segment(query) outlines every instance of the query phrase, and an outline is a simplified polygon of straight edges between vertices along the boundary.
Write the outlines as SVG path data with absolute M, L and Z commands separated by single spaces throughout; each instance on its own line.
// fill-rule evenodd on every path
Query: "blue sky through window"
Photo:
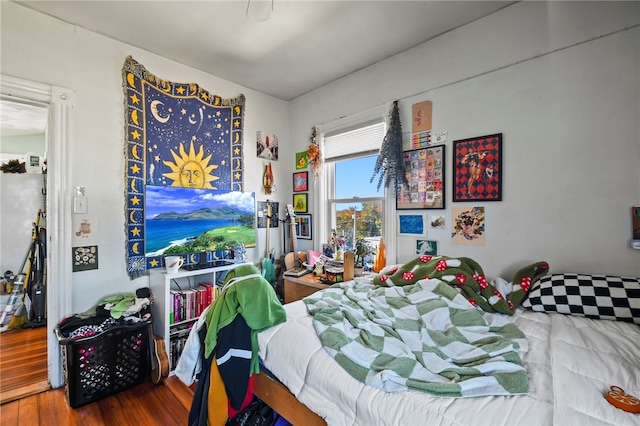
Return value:
M 335 193 L 335 198 L 370 197 L 379 197 L 384 195 L 384 185 L 378 191 L 377 186 L 379 175 L 374 178 L 373 182 L 369 182 L 373 176 L 375 164 L 377 160 L 377 155 L 336 162 L 335 167 L 336 184 Z

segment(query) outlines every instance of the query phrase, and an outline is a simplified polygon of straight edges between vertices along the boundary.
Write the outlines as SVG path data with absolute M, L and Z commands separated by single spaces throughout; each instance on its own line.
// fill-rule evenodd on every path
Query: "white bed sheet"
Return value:
M 329 425 L 617 425 L 640 425 L 640 414 L 627 413 L 612 406 L 603 398 L 610 386 L 616 385 L 635 395 L 640 397 L 640 326 L 628 323 L 592 320 L 584 318 L 519 310 L 512 318 L 528 338 L 529 348 L 523 361 L 530 377 L 530 391 L 528 395 L 469 398 L 444 398 L 416 392 L 387 393 L 357 381 L 338 365 L 323 349 L 302 300 L 285 305 L 288 321 L 258 334 L 260 355 L 265 365 L 300 401 L 326 420 Z

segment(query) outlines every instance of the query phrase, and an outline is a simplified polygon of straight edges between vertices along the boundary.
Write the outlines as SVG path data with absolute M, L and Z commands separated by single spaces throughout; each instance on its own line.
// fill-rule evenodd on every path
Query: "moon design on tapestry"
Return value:
M 138 146 L 136 145 L 132 145 L 131 151 L 132 155 L 136 160 L 140 161 L 142 160 L 139 156 L 137 150 Z
M 136 193 L 140 192 L 136 189 L 136 179 L 131 179 L 131 182 L 130 187 L 132 191 L 132 192 Z
M 158 111 L 158 105 L 164 105 L 161 101 L 157 100 L 153 100 L 150 105 L 151 112 L 153 116 L 157 121 L 161 123 L 165 123 L 169 120 L 170 116 L 170 114 L 169 113 L 166 117 L 162 117 Z
M 134 88 L 135 88 L 135 84 L 134 81 L 135 77 L 133 73 L 128 73 L 127 76 L 127 81 L 130 86 Z
M 136 224 L 138 223 L 135 217 L 135 215 L 136 211 L 134 210 L 130 212 L 129 217 L 131 223 Z
M 138 249 L 139 242 L 135 242 L 132 246 L 132 252 L 135 254 L 139 254 L 139 247 Z
M 190 261 L 191 263 L 195 263 L 196 262 L 195 257 L 195 253 L 191 253 L 193 254 L 190 254 Z
M 137 110 L 134 109 L 131 114 L 131 118 L 133 122 L 137 125 L 139 125 L 138 114 Z
M 193 188 L 218 189 L 210 184 L 220 178 L 210 173 L 219 167 L 216 165 L 209 165 L 209 161 L 213 155 L 209 155 L 205 159 L 202 144 L 196 154 L 192 141 L 188 154 L 181 142 L 179 147 L 180 157 L 172 150 L 170 151 L 173 157 L 174 162 L 163 160 L 163 163 L 171 169 L 172 173 L 164 173 L 163 176 L 173 181 L 170 186 L 177 187 Z

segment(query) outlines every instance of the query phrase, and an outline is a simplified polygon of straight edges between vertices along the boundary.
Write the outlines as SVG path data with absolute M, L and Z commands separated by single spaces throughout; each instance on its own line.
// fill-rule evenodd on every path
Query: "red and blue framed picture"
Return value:
M 302 192 L 308 190 L 308 171 L 300 172 L 293 173 L 293 192 Z
M 502 133 L 453 141 L 453 167 L 454 181 L 453 202 L 478 201 L 502 201 L 502 174 L 503 170 L 502 157 Z

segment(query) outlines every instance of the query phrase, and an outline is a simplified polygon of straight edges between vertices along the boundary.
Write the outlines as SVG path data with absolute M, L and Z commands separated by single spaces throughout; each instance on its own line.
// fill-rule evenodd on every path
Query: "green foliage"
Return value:
M 219 250 L 227 250 L 231 249 L 239 243 L 243 243 L 247 247 L 251 247 L 255 246 L 255 229 L 247 226 L 228 226 L 214 229 L 206 232 L 185 244 L 177 246 L 173 246 L 165 250 L 163 255 L 169 255 L 191 253 L 196 253 L 204 251 Z

